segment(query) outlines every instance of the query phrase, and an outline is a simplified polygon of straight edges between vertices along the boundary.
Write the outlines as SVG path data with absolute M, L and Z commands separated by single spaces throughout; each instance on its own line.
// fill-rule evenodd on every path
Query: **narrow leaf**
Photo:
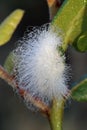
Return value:
M 24 12 L 23 10 L 19 9 L 18 9 L 13 12 L 1 23 L 0 28 L 0 46 L 4 44 L 9 41 L 13 34 L 15 30 L 23 16 Z
M 71 98 L 77 101 L 87 101 L 87 78 L 86 78 L 80 82 L 72 88 L 71 93 L 72 91 L 72 95 L 71 96 L 73 97 Z
M 87 28 L 87 0 L 65 0 L 62 5 L 56 16 L 54 18 L 52 22 L 52 25 L 56 27 L 58 26 L 58 27 L 63 33 L 64 40 L 63 49 L 65 50 L 67 48 L 68 44 L 73 43 L 76 38 L 87 29 L 86 26 Z
M 6 59 L 4 65 L 5 70 L 6 70 L 10 75 L 13 70 L 15 63 L 15 58 L 16 58 L 13 52 L 11 52 Z

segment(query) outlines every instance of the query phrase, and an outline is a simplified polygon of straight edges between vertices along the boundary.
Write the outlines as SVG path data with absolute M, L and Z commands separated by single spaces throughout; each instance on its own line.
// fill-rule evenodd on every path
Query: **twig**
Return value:
M 0 78 L 4 80 L 11 86 L 13 87 L 11 88 L 15 88 L 16 84 L 14 81 L 14 77 L 8 74 L 0 64 Z
M 16 82 L 14 78 L 14 76 L 10 75 L 6 72 L 2 66 L 0 66 L 0 78 L 6 81 L 12 88 L 17 90 L 20 95 L 23 99 L 24 100 L 27 102 L 30 102 L 36 106 L 36 107 L 40 109 L 40 111 L 44 113 L 44 114 L 48 116 L 49 115 L 49 111 L 50 111 L 48 106 L 45 104 L 40 100 L 38 99 L 37 101 L 35 98 L 30 95 L 30 93 L 23 89 L 21 89 L 19 88 L 17 83 Z
M 52 20 L 55 15 L 60 7 L 61 5 L 61 1 L 59 0 L 47 0 L 48 5 L 49 9 L 50 20 Z

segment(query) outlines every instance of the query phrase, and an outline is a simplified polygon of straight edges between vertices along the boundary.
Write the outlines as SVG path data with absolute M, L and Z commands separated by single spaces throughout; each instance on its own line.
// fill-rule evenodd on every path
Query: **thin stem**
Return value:
M 52 108 L 50 112 L 50 117 L 49 118 L 51 126 L 51 129 L 54 130 L 62 130 L 62 121 L 63 117 L 64 105 L 64 100 L 60 101 L 54 99 L 53 102 Z
M 15 88 L 16 84 L 14 80 L 14 77 L 8 74 L 0 64 L 0 78 L 4 80 L 11 86 L 13 87 L 11 88 Z
M 28 102 L 32 102 L 32 105 L 33 103 L 36 107 L 40 109 L 40 111 L 47 115 L 49 114 L 49 107 L 40 100 L 38 99 L 34 99 L 36 98 L 32 97 L 30 93 L 23 89 L 20 89 L 14 78 L 14 76 L 10 75 L 6 72 L 2 66 L 0 66 L 0 78 L 1 78 L 7 82 L 12 88 L 17 90 L 20 95 L 23 99 L 25 101 L 28 103 Z
M 50 20 L 52 20 L 55 15 L 60 7 L 61 3 L 59 0 L 47 0 L 48 5 L 49 9 Z

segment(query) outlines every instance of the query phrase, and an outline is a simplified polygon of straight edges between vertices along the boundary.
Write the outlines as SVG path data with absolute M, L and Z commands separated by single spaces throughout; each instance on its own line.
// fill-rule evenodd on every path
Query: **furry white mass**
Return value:
M 62 42 L 61 38 L 58 35 L 58 33 L 55 33 L 52 28 L 48 29 L 44 25 L 42 28 L 38 29 L 33 29 L 33 31 L 26 35 L 25 36 L 20 42 L 19 40 L 20 45 L 18 46 L 14 52 L 14 53 L 17 57 L 15 61 L 15 65 L 14 72 L 16 69 L 17 76 L 16 74 L 16 79 L 19 87 L 24 89 L 30 92 L 32 96 L 34 96 L 38 97 L 42 100 L 48 99 L 47 100 L 51 101 L 54 97 L 60 99 L 67 94 L 68 89 L 66 83 L 67 79 L 66 75 L 67 67 L 64 62 L 65 58 L 64 54 L 62 57 L 60 50 L 59 52 L 59 47 L 61 46 Z

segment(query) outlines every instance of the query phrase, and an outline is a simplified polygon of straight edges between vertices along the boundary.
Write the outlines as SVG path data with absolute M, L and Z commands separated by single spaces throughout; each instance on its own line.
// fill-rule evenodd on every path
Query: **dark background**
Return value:
M 33 113 L 29 110 L 28 110 L 24 104 L 19 98 L 13 91 L 11 87 L 7 85 L 4 81 L 0 79 L 0 130 L 50 130 L 50 127 L 47 119 L 39 113 Z M 47 0 L 20 0 L 22 1 L 14 0 L 0 0 L 0 22 L 2 22 L 7 15 L 8 15 L 14 10 L 18 8 L 24 9 L 26 12 L 21 22 L 15 32 L 11 40 L 5 45 L 0 47 L 0 64 L 3 65 L 7 56 L 11 50 L 13 50 L 15 46 L 15 42 L 20 38 L 22 37 L 28 26 L 39 26 L 41 25 L 49 22 L 49 16 L 48 7 L 46 1 Z M 65 130 L 87 130 L 87 103 L 79 103 L 75 102 L 70 99 L 66 104 L 65 108 L 64 123 L 63 125 L 64 129 Z M 68 54 L 68 59 L 72 69 L 72 80 L 70 84 L 77 81 L 80 77 L 87 73 L 87 53 L 80 53 L 74 50 L 73 48 L 69 47 Z

